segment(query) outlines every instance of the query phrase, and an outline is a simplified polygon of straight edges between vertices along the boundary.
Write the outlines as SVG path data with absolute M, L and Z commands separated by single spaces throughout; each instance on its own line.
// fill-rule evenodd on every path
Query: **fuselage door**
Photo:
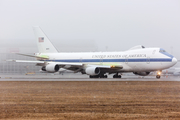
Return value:
M 149 64 L 150 64 L 150 57 L 147 57 L 146 63 Z
M 80 57 L 79 62 L 82 63 L 82 58 L 81 59 Z
M 100 59 L 100 64 L 103 64 L 103 58 Z
M 125 58 L 125 63 L 128 64 L 128 57 Z

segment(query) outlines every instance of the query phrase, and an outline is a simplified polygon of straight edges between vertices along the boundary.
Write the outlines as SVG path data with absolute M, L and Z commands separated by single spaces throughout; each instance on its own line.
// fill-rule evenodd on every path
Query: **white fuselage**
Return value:
M 160 52 L 160 48 L 147 48 L 143 49 L 139 49 L 131 50 L 120 52 L 88 52 L 68 53 L 44 53 L 38 54 L 36 55 L 42 56 L 44 55 L 49 57 L 49 60 L 46 61 L 61 62 L 81 63 L 83 63 L 87 65 L 120 65 L 124 67 L 118 71 L 121 72 L 133 72 L 137 71 L 142 72 L 148 71 L 146 72 L 161 70 L 171 67 L 176 64 L 177 60 L 176 58 L 169 54 L 168 53 L 164 54 Z

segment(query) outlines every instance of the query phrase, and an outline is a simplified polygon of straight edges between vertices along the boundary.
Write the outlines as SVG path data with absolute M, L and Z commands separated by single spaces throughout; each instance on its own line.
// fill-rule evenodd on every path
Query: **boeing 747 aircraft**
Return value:
M 143 46 L 139 45 L 132 48 L 126 51 L 120 52 L 86 52 L 68 53 L 64 53 L 58 52 L 56 48 L 53 45 L 48 38 L 39 27 L 33 27 L 39 52 L 34 55 L 25 55 L 31 57 L 36 57 L 37 61 L 14 60 L 12 61 L 19 62 L 23 62 L 36 63 L 37 66 L 42 66 L 42 70 L 48 72 L 58 72 L 60 68 L 63 68 L 69 70 L 76 72 L 74 73 L 80 72 L 83 74 L 87 74 L 91 78 L 107 78 L 109 73 L 110 74 L 114 74 L 112 78 L 121 78 L 121 73 L 126 72 L 132 72 L 137 75 L 146 76 L 151 72 L 154 71 L 159 71 L 155 78 L 159 79 L 161 75 L 161 71 L 164 69 L 170 68 L 171 67 L 177 63 L 177 59 L 173 56 L 165 51 L 164 49 L 160 48 L 146 48 Z M 26 54 L 22 54 L 20 55 L 24 55 Z

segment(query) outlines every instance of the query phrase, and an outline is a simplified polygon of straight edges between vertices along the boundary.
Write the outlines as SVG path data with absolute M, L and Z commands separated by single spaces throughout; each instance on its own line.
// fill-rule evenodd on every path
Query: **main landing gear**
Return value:
M 113 78 L 121 78 L 121 75 L 117 75 L 119 74 L 117 72 L 114 76 L 113 74 Z
M 103 74 L 98 74 L 100 75 L 96 75 L 94 76 L 90 75 L 89 78 L 108 78 L 108 76 Z
M 104 74 L 100 73 L 102 74 L 92 76 L 91 74 L 89 77 L 90 78 L 108 78 L 108 76 Z M 113 78 L 121 78 L 121 75 L 117 75 L 119 74 L 117 73 L 113 75 Z

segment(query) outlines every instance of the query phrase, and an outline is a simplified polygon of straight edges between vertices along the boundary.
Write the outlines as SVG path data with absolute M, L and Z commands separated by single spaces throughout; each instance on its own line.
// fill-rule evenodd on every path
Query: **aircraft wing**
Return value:
M 78 63 L 62 62 L 56 62 L 38 61 L 22 60 L 6 60 L 12 62 L 28 63 L 34 63 L 38 66 L 46 66 L 48 64 L 54 64 L 58 65 L 62 68 L 64 68 L 68 70 L 71 70 L 75 72 L 79 72 L 83 70 L 83 68 L 85 68 L 93 66 L 99 68 L 108 72 L 109 70 L 113 71 L 112 70 L 122 69 L 124 67 L 121 65 L 106 65 L 90 64 Z
M 40 66 L 45 66 L 43 65 L 54 63 L 60 66 L 68 65 L 77 66 L 81 66 L 84 64 L 80 63 L 73 63 L 59 62 L 54 62 L 40 61 L 36 61 L 22 60 L 6 60 L 10 62 L 14 62 L 27 63 L 35 63 Z
M 7 60 L 5 61 L 12 62 L 21 62 L 24 63 L 22 62 L 27 63 L 46 63 L 43 61 L 35 61 L 23 60 L 17 60 L 11 59 L 13 60 Z

